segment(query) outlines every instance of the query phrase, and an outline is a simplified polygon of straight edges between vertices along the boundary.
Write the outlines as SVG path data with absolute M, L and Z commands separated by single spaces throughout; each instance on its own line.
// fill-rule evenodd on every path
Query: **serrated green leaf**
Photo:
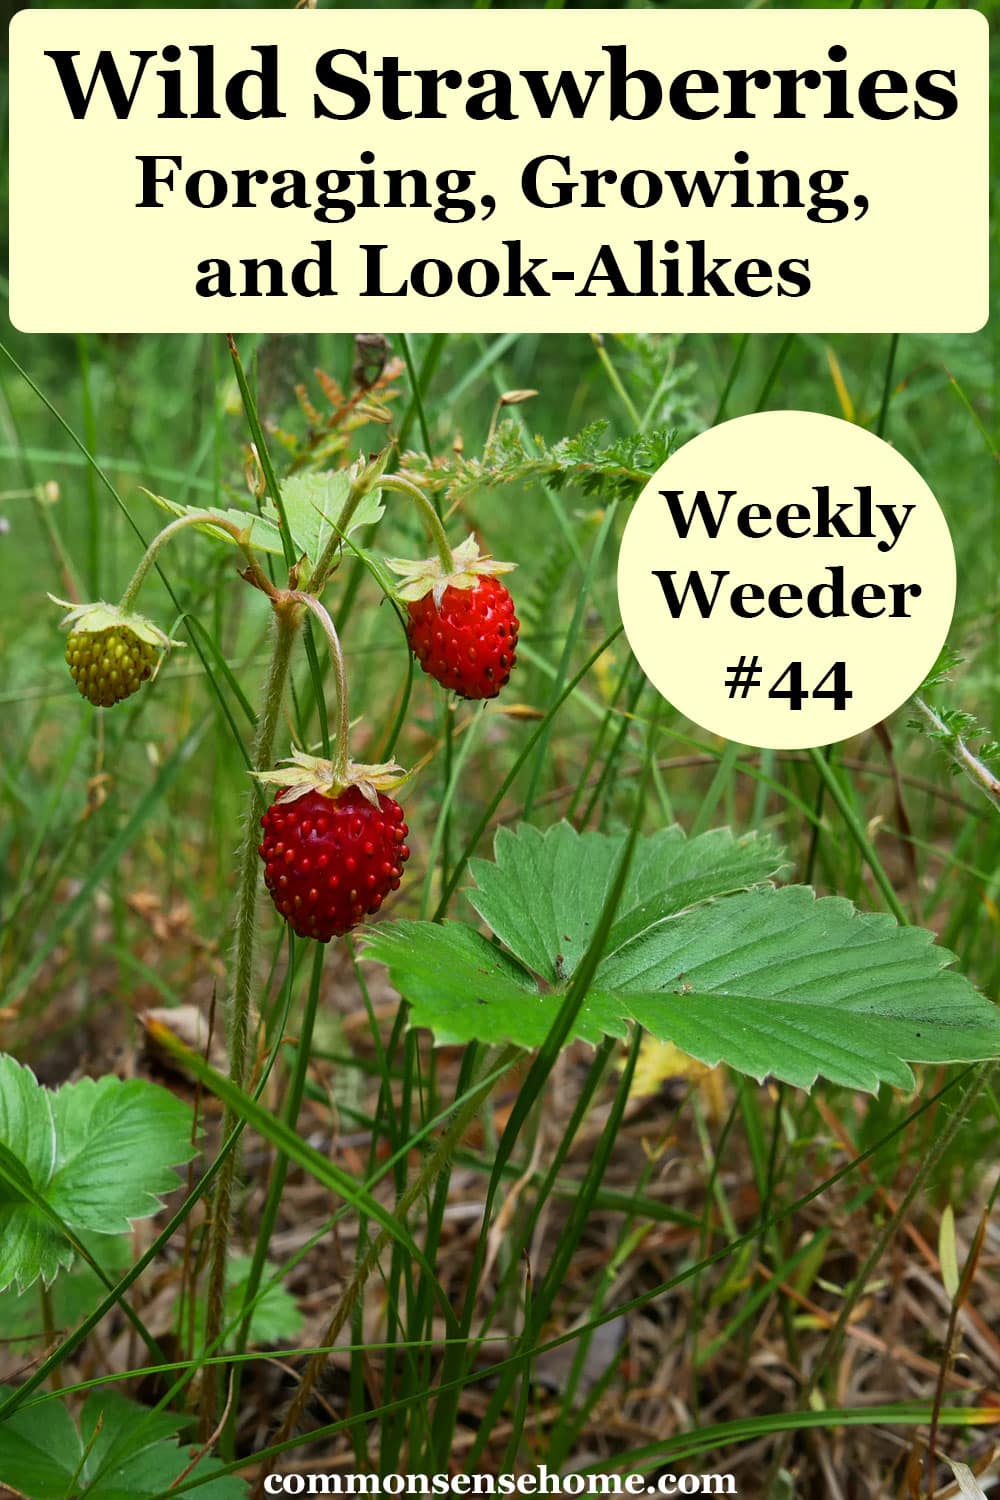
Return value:
M 40 1088 L 31 1070 L 18 1064 L 13 1057 L 4 1054 L 0 1059 L 0 1140 L 20 1166 L 29 1181 L 36 1184 L 49 1178 L 54 1168 L 56 1155 L 56 1138 L 50 1091 Z
M 473 906 L 508 949 L 549 984 L 570 978 L 594 931 L 606 900 L 626 835 L 581 834 L 564 821 L 542 832 L 526 825 L 515 831 L 500 829 L 495 838 L 494 861 L 475 860 L 469 865 L 478 887 L 466 893 Z M 642 840 L 637 845 L 607 950 L 613 951 L 642 931 L 695 904 L 762 882 L 782 866 L 782 855 L 769 840 L 752 836 L 737 840 L 728 829 L 719 829 L 688 840 L 680 829 L 672 826 Z
M 70 1268 L 57 1277 L 51 1293 L 52 1319 L 58 1329 L 72 1329 L 97 1306 L 106 1292 L 106 1286 L 88 1264 L 77 1258 Z M 22 1339 L 44 1338 L 37 1290 L 33 1287 L 20 1294 L 11 1286 L 0 1294 L 0 1325 L 6 1337 Z M 129 1238 L 98 1235 L 84 1231 L 78 1238 L 105 1272 L 116 1280 L 132 1263 L 132 1247 Z
M 208 507 L 201 505 L 190 506 L 182 504 L 148 490 L 142 491 L 164 510 L 177 517 L 205 511 L 244 530 L 250 528 L 250 542 L 255 550 L 279 556 L 283 554 L 280 532 L 272 520 L 252 512 L 234 508 Z M 191 529 L 236 546 L 235 540 L 230 533 L 213 528 L 209 522 L 194 525 Z
M 177 1446 L 175 1435 L 186 1419 L 172 1413 L 151 1411 L 111 1391 L 101 1390 L 87 1396 L 78 1429 L 61 1402 L 47 1402 L 19 1409 L 0 1426 L 0 1477 L 28 1500 L 64 1500 L 70 1493 L 85 1493 L 89 1500 L 151 1500 L 170 1490 L 191 1463 L 189 1452 Z M 199 1487 L 198 1493 L 210 1500 L 242 1500 L 247 1486 L 235 1476 L 223 1476 Z M 222 1466 L 214 1458 L 204 1458 L 190 1470 L 192 1476 L 206 1475 Z
M 99 1080 L 83 1079 L 58 1091 L 53 1099 L 59 1158 L 46 1197 L 67 1224 L 104 1233 L 127 1232 L 132 1221 L 153 1215 L 160 1207 L 160 1197 L 178 1185 L 174 1167 L 189 1160 L 196 1153 L 191 1141 L 191 1112 L 189 1106 L 165 1089 L 139 1079 L 124 1081 L 107 1076 Z
M 0 1056 L 0 1273 L 0 1291 L 14 1283 L 22 1290 L 40 1277 L 48 1284 L 73 1260 L 73 1250 L 61 1226 L 73 1234 L 85 1229 L 108 1235 L 127 1231 L 131 1222 L 157 1212 L 161 1195 L 178 1184 L 172 1168 L 192 1157 L 190 1108 L 164 1089 L 141 1080 L 85 1079 L 54 1092 L 40 1086 L 31 1071 L 8 1056 Z
M 291 533 L 298 551 L 315 564 L 333 536 L 351 489 L 351 477 L 345 469 L 292 475 L 281 483 L 281 496 Z M 384 506 L 376 490 L 370 490 L 358 504 L 343 532 L 345 536 L 380 519 L 384 512 Z M 264 513 L 272 521 L 277 521 L 277 510 L 269 499 L 264 506 Z
M 82 1451 L 79 1434 L 66 1408 L 59 1402 L 29 1407 L 17 1411 L 0 1426 L 0 1478 L 30 1500 L 65 1500 L 69 1484 L 80 1462 Z M 0 1387 L 0 1394 L 8 1396 L 11 1387 Z
M 759 1079 L 769 1075 L 806 1088 L 819 1077 L 873 1092 L 882 1080 L 907 1089 L 914 1082 L 908 1062 L 968 1062 L 1000 1054 L 1000 1014 L 963 976 L 946 968 L 954 957 L 922 929 L 899 927 L 888 914 L 858 912 L 844 898 L 818 898 L 809 888 L 761 889 L 695 910 L 638 938 L 601 962 L 594 988 L 611 990 L 645 1029 L 711 1066 L 722 1061 Z
M 56 1142 L 50 1091 L 40 1088 L 32 1073 L 8 1056 L 0 1056 L 0 1144 L 5 1149 L 0 1159 L 0 1289 L 16 1282 L 23 1289 L 41 1276 L 50 1283 L 62 1268 L 69 1265 L 74 1254 L 68 1242 L 26 1193 L 25 1189 L 36 1189 L 50 1179 L 55 1166 Z

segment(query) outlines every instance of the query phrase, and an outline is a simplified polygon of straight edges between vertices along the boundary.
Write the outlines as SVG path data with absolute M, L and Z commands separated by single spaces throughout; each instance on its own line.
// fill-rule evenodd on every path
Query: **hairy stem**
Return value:
M 151 542 L 126 588 L 118 607 L 123 611 L 129 611 L 146 577 L 153 566 L 160 551 L 182 529 L 195 525 L 210 525 L 218 531 L 229 534 L 241 548 L 247 561 L 247 579 L 274 599 L 275 593 L 274 587 L 261 568 L 246 534 L 234 523 L 205 511 L 186 513 L 163 528 Z
M 349 709 L 346 670 L 338 634 L 329 613 L 319 600 L 308 593 L 300 591 L 288 591 L 287 598 L 304 606 L 311 611 L 321 625 L 326 637 L 333 666 L 338 698 L 338 713 L 335 750 L 332 759 L 334 779 L 338 782 L 346 781 L 348 770 Z
M 382 476 L 380 483 L 382 489 L 404 494 L 415 500 L 446 574 L 454 571 L 454 560 L 442 522 L 430 501 L 412 481 L 401 475 Z
M 940 742 L 961 772 L 985 795 L 995 808 L 1000 809 L 1000 782 L 988 766 L 974 754 L 960 735 L 951 731 L 948 726 L 930 704 L 918 695 L 913 700 L 917 708 L 927 721 L 935 738 Z
M 245 1088 L 252 1013 L 253 970 L 257 894 L 259 874 L 257 788 L 250 793 L 240 853 L 233 981 L 228 1013 L 229 1077 L 241 1089 Z M 274 742 L 293 645 L 303 619 L 301 603 L 285 594 L 274 599 L 275 633 L 253 752 L 253 770 L 262 771 L 271 768 Z M 237 1156 L 233 1151 L 222 1166 L 216 1186 L 209 1235 L 209 1274 L 206 1313 L 205 1345 L 210 1349 L 216 1346 L 223 1326 L 226 1269 L 231 1231 L 231 1215 Z M 224 1369 L 221 1365 L 213 1376 L 206 1376 L 202 1399 L 201 1422 L 203 1438 L 213 1431 Z M 225 1140 L 238 1123 L 238 1118 L 227 1107 L 221 1133 Z

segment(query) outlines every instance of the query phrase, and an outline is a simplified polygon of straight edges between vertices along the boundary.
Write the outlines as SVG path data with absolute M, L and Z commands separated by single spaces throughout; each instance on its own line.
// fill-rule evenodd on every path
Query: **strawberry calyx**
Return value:
M 403 580 L 396 588 L 396 595 L 401 602 L 410 603 L 418 601 L 431 592 L 436 606 L 440 607 L 445 592 L 449 587 L 464 590 L 477 588 L 480 578 L 510 572 L 516 567 L 515 563 L 496 560 L 482 552 L 473 534 L 452 551 L 452 566 L 449 571 L 438 556 L 418 560 L 386 558 L 386 565 Z
M 91 634 L 98 635 L 113 629 L 125 629 L 150 646 L 165 650 L 171 647 L 181 647 L 186 643 L 171 638 L 147 618 L 103 601 L 77 605 L 48 594 L 50 601 L 68 611 L 61 621 L 61 625 L 77 634 Z
M 355 787 L 368 802 L 378 808 L 380 794 L 394 790 L 409 779 L 410 774 L 395 762 L 376 764 L 358 763 L 348 759 L 341 768 L 329 759 L 309 755 L 293 747 L 291 755 L 272 771 L 252 773 L 259 782 L 285 788 L 281 801 L 289 804 L 312 792 L 316 792 L 332 800 L 336 799 L 349 787 Z

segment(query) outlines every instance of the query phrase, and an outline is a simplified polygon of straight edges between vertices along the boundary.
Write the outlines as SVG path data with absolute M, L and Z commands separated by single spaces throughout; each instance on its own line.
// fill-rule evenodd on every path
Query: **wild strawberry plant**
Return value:
M 229 1077 L 167 1038 L 197 1080 L 224 1102 L 220 1152 L 181 1210 L 189 1215 L 204 1192 L 212 1205 L 197 1247 L 203 1285 L 176 1309 L 181 1340 L 193 1335 L 192 1358 L 154 1412 L 103 1389 L 87 1397 L 78 1416 L 33 1394 L 59 1359 L 0 1395 L 0 1479 L 31 1500 L 80 1493 L 102 1500 L 159 1495 L 191 1479 L 220 1500 L 244 1489 L 205 1455 L 215 1442 L 234 1455 L 227 1401 L 239 1402 L 239 1358 L 224 1381 L 213 1364 L 199 1371 L 200 1446 L 177 1447 L 186 1418 L 165 1408 L 193 1397 L 190 1377 L 203 1357 L 240 1356 L 253 1341 L 296 1339 L 300 1316 L 266 1255 L 289 1165 L 299 1166 L 364 1226 L 324 1332 L 325 1351 L 346 1333 L 363 1340 L 363 1289 L 392 1251 L 386 1298 L 389 1338 L 408 1330 L 406 1378 L 425 1394 L 439 1377 L 443 1393 L 432 1423 L 415 1423 L 408 1450 L 391 1414 L 382 1429 L 380 1459 L 448 1465 L 459 1385 L 471 1377 L 491 1317 L 477 1321 L 478 1276 L 489 1261 L 492 1207 L 531 1104 L 516 1101 L 497 1146 L 464 1300 L 448 1295 L 408 1219 L 421 1207 L 440 1229 L 449 1169 L 486 1097 L 513 1063 L 527 1068 L 526 1100 L 536 1099 L 558 1052 L 578 1040 L 595 1049 L 585 1100 L 618 1044 L 628 1058 L 600 1147 L 572 1209 L 571 1226 L 580 1231 L 623 1111 L 643 1032 L 706 1064 L 808 1090 L 820 1078 L 857 1090 L 913 1087 L 912 1064 L 966 1062 L 1000 1055 L 998 1014 L 926 931 L 783 880 L 789 866 L 771 839 L 721 828 L 687 837 L 647 808 L 656 732 L 633 713 L 644 685 L 633 685 L 617 734 L 638 723 L 647 776 L 634 796 L 631 832 L 581 832 L 568 821 L 537 819 L 535 770 L 525 798 L 529 821 L 495 832 L 492 860 L 473 857 L 502 793 L 532 754 L 544 754 L 553 718 L 587 673 L 571 679 L 568 655 L 554 672 L 551 702 L 533 710 L 527 743 L 461 854 L 451 848 L 435 892 L 426 850 L 410 860 L 409 775 L 395 762 L 355 762 L 347 667 L 330 601 L 345 558 L 364 571 L 398 618 L 400 666 L 413 659 L 451 697 L 475 704 L 505 694 L 577 552 L 578 536 L 566 525 L 507 590 L 513 562 L 491 558 L 468 528 L 441 519 L 475 495 L 518 482 L 577 487 L 595 507 L 580 517 L 579 534 L 596 537 L 592 568 L 612 531 L 615 504 L 632 495 L 668 453 L 665 430 L 608 442 L 599 424 L 549 445 L 507 422 L 492 430 L 481 457 L 383 454 L 320 473 L 315 464 L 346 459 L 346 434 L 368 417 L 330 383 L 331 417 L 303 403 L 313 431 L 306 443 L 278 431 L 292 470 L 279 481 L 238 358 L 234 359 L 254 446 L 248 454 L 249 503 L 213 507 L 151 497 L 171 518 L 149 547 L 119 602 L 66 606 L 67 660 L 78 691 L 103 711 L 171 685 L 156 678 L 162 654 L 181 644 L 135 610 L 137 595 L 175 537 L 193 531 L 232 553 L 272 634 L 249 760 L 226 1015 Z M 131 1281 L 118 1245 L 132 1223 L 155 1213 L 195 1150 L 190 1108 L 149 1083 L 85 1079 L 50 1092 L 10 1057 L 0 1059 L 0 1285 L 20 1294 L 80 1284 L 125 1306 Z M 422 1162 L 407 1180 L 408 1128 L 397 1121 L 389 1064 L 373 1132 L 392 1143 L 388 1166 L 373 1153 L 362 1181 L 298 1135 L 326 943 L 358 935 L 361 988 L 380 965 L 404 1000 L 388 1048 L 409 1070 L 401 1110 L 411 1108 L 418 1028 L 464 1051 L 459 1085 L 435 1132 L 421 1122 Z M 479 1454 L 539 1340 L 567 1270 L 573 1234 L 535 1283 L 513 1359 L 500 1370 L 470 1455 Z M 248 1125 L 276 1151 L 254 1256 L 232 1253 L 239 1133 Z M 261 881 L 289 935 L 284 1001 L 267 1016 L 268 1061 L 259 1056 L 261 981 L 254 954 Z M 430 540 L 431 557 L 386 557 L 379 540 L 386 516 L 416 513 Z M 313 1356 L 270 1439 L 292 1444 L 326 1367 L 326 1352 Z M 474 718 L 458 751 L 451 715 L 441 735 L 449 770 L 438 836 L 447 851 L 449 798 L 474 756 Z M 415 865 L 427 871 L 422 905 L 436 920 L 399 919 L 394 895 Z M 259 1097 L 284 1042 L 294 1059 L 280 1115 Z M 288 680 L 305 658 L 312 698 L 284 740 Z M 287 1020 L 304 950 L 295 940 L 314 941 L 308 1000 L 294 1025 Z M 531 1237 L 535 1208 L 510 1230 L 513 1272 Z M 437 1318 L 449 1341 L 439 1366 L 420 1342 Z M 366 1371 L 353 1355 L 351 1398 L 363 1417 Z M 388 1171 L 396 1174 L 396 1208 L 390 1212 L 373 1188 Z M 576 790 L 570 803 L 581 825 L 590 821 Z M 628 667 L 608 702 L 625 701 Z M 384 753 L 391 756 L 408 688 Z M 391 391 L 371 395 L 379 418 Z M 397 1302 L 415 1310 L 406 1330 Z M 574 607 L 583 611 L 590 571 Z

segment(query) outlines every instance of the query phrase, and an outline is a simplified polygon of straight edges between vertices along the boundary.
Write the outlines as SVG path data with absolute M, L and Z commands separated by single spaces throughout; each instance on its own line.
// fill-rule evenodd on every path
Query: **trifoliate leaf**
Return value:
M 778 889 L 757 884 L 777 861 L 772 848 L 723 833 L 685 841 L 674 829 L 641 840 L 593 984 L 579 1011 L 572 1035 L 593 1041 L 603 1034 L 621 1035 L 630 1019 L 709 1067 L 723 1062 L 760 1080 L 768 1075 L 807 1088 L 819 1077 L 872 1092 L 884 1081 L 906 1089 L 914 1083 L 909 1062 L 968 1062 L 1000 1055 L 1000 1012 L 949 966 L 954 958 L 923 929 L 900 927 L 889 915 L 859 912 L 844 898 L 818 898 L 805 886 Z M 513 956 L 461 924 L 395 923 L 380 927 L 368 941 L 365 955 L 386 963 L 396 986 L 411 1004 L 413 1023 L 431 1028 L 440 1040 L 507 1041 L 530 1048 L 540 1045 L 557 1014 L 567 982 L 599 919 L 620 841 L 578 834 L 564 825 L 543 835 L 532 829 L 498 835 L 496 863 L 475 862 L 478 889 L 469 896 Z

